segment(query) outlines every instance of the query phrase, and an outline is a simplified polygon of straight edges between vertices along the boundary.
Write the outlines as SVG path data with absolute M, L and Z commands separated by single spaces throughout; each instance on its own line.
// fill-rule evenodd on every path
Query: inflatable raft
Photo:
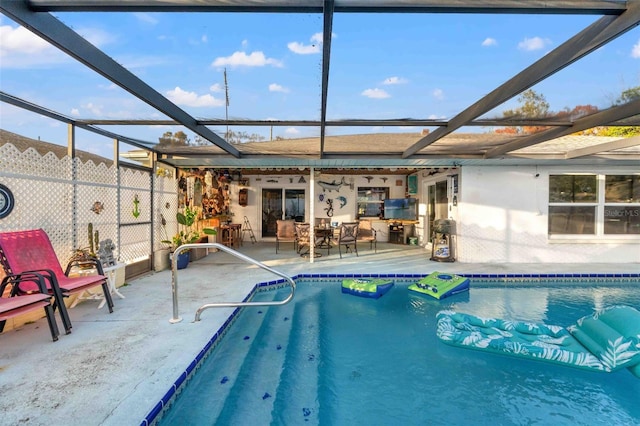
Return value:
M 411 291 L 431 296 L 437 299 L 441 299 L 464 291 L 468 291 L 469 287 L 469 279 L 461 276 L 446 273 L 434 272 L 423 279 L 411 285 L 407 288 Z
M 378 299 L 389 291 L 394 284 L 393 280 L 378 278 L 351 278 L 342 280 L 342 293 L 352 294 L 356 296 L 372 298 Z
M 593 371 L 611 372 L 627 367 L 631 373 L 640 379 L 640 312 L 631 306 L 612 306 L 580 319 L 575 324 L 565 328 L 560 326 L 481 317 L 450 311 L 440 311 L 437 315 L 437 336 L 445 343 L 455 346 L 543 361 Z

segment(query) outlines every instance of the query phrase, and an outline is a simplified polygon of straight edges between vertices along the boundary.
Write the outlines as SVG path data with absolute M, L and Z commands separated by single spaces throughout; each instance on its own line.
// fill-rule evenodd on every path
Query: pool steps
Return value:
M 278 372 L 282 371 L 284 365 L 286 352 L 286 342 L 289 341 L 293 322 L 295 303 L 277 307 L 249 308 L 242 314 L 261 315 L 262 319 L 260 327 L 249 336 L 252 342 L 250 351 L 260 355 L 251 360 L 245 357 L 229 388 L 230 395 L 246 395 L 242 400 L 232 397 L 228 398 L 219 414 L 216 424 L 265 424 L 272 417 L 273 406 L 277 396 L 277 387 L 279 380 Z M 255 371 L 269 371 L 277 374 L 264 375 L 261 381 Z M 277 349 L 280 344 L 281 350 Z
M 292 340 L 287 349 L 285 366 L 280 377 L 280 383 L 293 383 L 288 389 L 284 384 L 277 389 L 277 397 L 274 404 L 274 412 L 282 413 L 280 418 L 287 419 L 299 419 L 298 424 L 313 425 L 319 424 L 318 375 L 319 367 L 322 357 L 319 335 L 316 331 L 318 327 L 322 327 L 318 304 L 305 302 L 298 301 L 294 317 L 295 321 L 292 330 L 292 336 L 300 336 Z M 316 288 L 317 292 L 321 292 L 321 288 Z M 271 424 L 278 424 L 277 421 Z

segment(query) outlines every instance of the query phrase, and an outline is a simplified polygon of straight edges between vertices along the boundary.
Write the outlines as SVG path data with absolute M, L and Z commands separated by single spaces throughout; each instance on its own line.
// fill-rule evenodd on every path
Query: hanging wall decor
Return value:
M 248 205 L 248 191 L 246 188 L 242 188 L 240 189 L 239 190 L 239 205 L 243 207 Z
M 8 216 L 11 212 L 15 204 L 15 200 L 13 195 L 9 188 L 4 185 L 0 184 L 0 219 Z
M 132 216 L 133 214 L 134 218 L 138 218 L 140 215 L 139 204 L 140 202 L 137 194 L 134 195 L 134 199 L 133 201 L 134 207 L 132 211 Z
M 104 209 L 104 207 L 103 203 L 99 201 L 95 201 L 91 209 L 90 210 L 96 214 L 100 214 Z
M 333 215 L 333 200 L 331 199 L 327 199 L 326 203 L 328 204 L 328 207 L 324 209 L 326 211 L 327 217 L 332 217 Z

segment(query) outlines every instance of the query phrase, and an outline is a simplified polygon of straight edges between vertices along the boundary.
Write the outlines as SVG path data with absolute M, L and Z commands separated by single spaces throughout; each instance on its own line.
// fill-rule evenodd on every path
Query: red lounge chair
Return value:
M 39 291 L 36 279 L 42 277 L 49 293 L 54 296 L 54 309 L 58 308 L 64 325 L 66 334 L 70 334 L 72 326 L 63 298 L 76 293 L 101 285 L 110 313 L 113 312 L 113 304 L 106 277 L 104 276 L 101 263 L 95 258 L 93 262 L 99 274 L 95 275 L 70 278 L 68 275 L 75 262 L 70 262 L 65 271 L 63 272 L 50 241 L 43 229 L 0 233 L 0 262 L 4 268 L 7 276 L 22 277 L 16 288 L 16 295 L 32 294 Z M 24 274 L 30 271 L 34 274 Z
M 5 326 L 6 320 L 35 310 L 44 309 L 53 341 L 58 341 L 59 332 L 55 318 L 51 300 L 52 296 L 49 295 L 43 277 L 32 273 L 29 279 L 34 280 L 38 285 L 40 292 L 26 295 L 17 295 L 17 285 L 28 274 L 23 274 L 23 276 L 8 276 L 3 279 L 0 285 L 0 332 L 2 332 Z M 2 297 L 8 284 L 12 286 L 11 290 L 8 294 L 9 297 Z

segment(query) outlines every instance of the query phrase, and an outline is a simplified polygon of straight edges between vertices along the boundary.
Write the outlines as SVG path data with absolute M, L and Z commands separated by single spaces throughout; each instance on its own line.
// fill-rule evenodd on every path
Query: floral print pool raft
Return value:
M 445 343 L 456 346 L 538 360 L 578 368 L 595 371 L 612 372 L 626 367 L 631 373 L 640 379 L 640 312 L 633 307 L 616 305 L 600 310 L 592 315 L 581 318 L 575 324 L 565 328 L 559 326 L 481 317 L 446 310 L 440 311 L 437 315 L 437 336 Z
M 357 296 L 377 299 L 381 297 L 389 291 L 394 284 L 393 280 L 378 278 L 351 278 L 342 280 L 342 293 L 351 294 Z
M 436 272 L 433 272 L 428 276 L 409 286 L 407 290 L 414 292 L 431 296 L 437 299 L 442 299 L 461 292 L 469 290 L 469 279 L 464 277 L 452 274 Z

